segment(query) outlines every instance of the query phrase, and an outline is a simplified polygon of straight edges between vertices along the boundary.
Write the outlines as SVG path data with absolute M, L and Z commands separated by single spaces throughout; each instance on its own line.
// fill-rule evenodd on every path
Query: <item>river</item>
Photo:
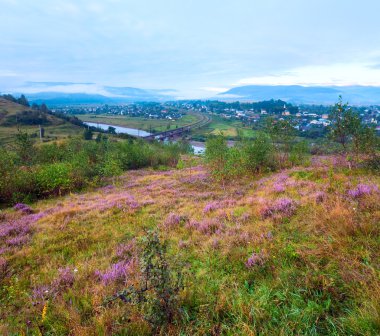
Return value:
M 86 125 L 99 128 L 104 130 L 108 130 L 110 126 L 111 127 L 115 128 L 115 132 L 118 133 L 128 134 L 133 136 L 142 137 L 148 136 L 152 134 L 150 133 L 142 130 L 131 128 L 126 127 L 107 124 L 102 123 L 88 122 L 84 122 Z M 205 150 L 203 143 L 199 142 L 192 142 L 192 141 L 190 142 L 194 150 L 195 155 L 196 154 L 203 154 Z

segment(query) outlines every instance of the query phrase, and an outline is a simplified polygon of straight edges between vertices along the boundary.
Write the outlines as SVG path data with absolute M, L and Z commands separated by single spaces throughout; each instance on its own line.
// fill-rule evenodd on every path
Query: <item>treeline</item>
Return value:
M 196 101 L 191 100 L 189 101 L 180 101 L 186 103 L 187 103 L 199 108 L 205 106 L 211 110 L 216 112 L 221 111 L 225 109 L 246 110 L 250 110 L 259 111 L 262 109 L 266 110 L 269 114 L 281 114 L 284 110 L 284 106 L 288 109 L 290 113 L 294 114 L 298 112 L 298 107 L 286 102 L 282 100 L 276 100 L 272 99 L 264 101 L 256 102 L 240 102 L 238 101 L 234 102 L 212 101 L 211 100 L 201 101 L 202 100 Z
M 81 120 L 74 116 L 70 115 L 70 116 L 63 113 L 53 113 L 48 107 L 45 103 L 39 105 L 35 103 L 30 104 L 26 97 L 22 95 L 18 98 L 17 98 L 10 94 L 5 94 L 1 96 L 1 97 L 9 101 L 20 104 L 28 108 L 28 109 L 6 117 L 2 124 L 4 126 L 31 125 L 41 125 L 45 126 L 50 125 L 53 123 L 49 115 L 54 117 L 81 127 L 85 127 L 86 126 Z
M 0 148 L 0 204 L 11 204 L 22 201 L 26 202 L 52 195 L 59 195 L 91 185 L 98 185 L 104 178 L 118 175 L 127 170 L 145 167 L 176 166 L 181 153 L 187 153 L 191 148 L 188 144 L 180 143 L 169 144 L 155 143 L 149 143 L 137 140 L 112 141 L 102 136 L 99 141 L 85 141 L 79 138 L 74 138 L 60 144 L 54 143 L 35 146 L 29 134 L 20 132 L 14 144 L 8 148 Z
M 22 94 L 19 98 L 15 98 L 13 95 L 9 94 L 4 94 L 0 97 L 9 101 L 23 105 L 27 107 L 30 107 L 30 105 L 26 97 Z
M 226 139 L 222 135 L 211 137 L 207 140 L 206 145 L 205 157 L 208 167 L 215 178 L 223 182 L 249 174 L 285 168 L 297 165 L 307 165 L 311 154 L 309 143 L 305 141 L 299 141 L 296 130 L 291 120 L 278 120 L 268 117 L 266 125 L 253 140 L 242 139 L 233 147 L 228 147 Z M 346 160 L 348 167 L 360 166 L 368 168 L 378 173 L 380 172 L 380 140 L 373 127 L 363 124 L 358 114 L 340 100 L 333 107 L 330 114 L 331 125 L 328 129 L 327 146 L 332 147 L 338 146 L 339 152 Z

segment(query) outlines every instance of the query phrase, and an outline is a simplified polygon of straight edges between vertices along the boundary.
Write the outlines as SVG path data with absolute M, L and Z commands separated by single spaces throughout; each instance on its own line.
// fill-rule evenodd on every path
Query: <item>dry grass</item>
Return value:
M 96 271 L 104 272 L 119 259 L 117 252 L 121 244 L 126 244 L 143 235 L 146 228 L 157 228 L 163 240 L 168 242 L 170 256 L 186 263 L 191 269 L 181 296 L 183 319 L 166 329 L 167 334 L 259 335 L 375 334 L 380 331 L 379 307 L 380 295 L 379 265 L 380 259 L 379 244 L 380 194 L 375 192 L 356 199 L 350 198 L 346 192 L 358 183 L 379 184 L 379 177 L 336 169 L 333 186 L 328 168 L 319 162 L 315 166 L 306 169 L 301 167 L 266 176 L 243 178 L 233 182 L 224 189 L 213 182 L 202 165 L 195 168 L 160 172 L 149 170 L 131 171 L 119 178 L 115 184 L 82 194 L 75 194 L 54 200 L 41 201 L 33 205 L 34 210 L 45 213 L 43 218 L 32 224 L 33 232 L 30 242 L 7 251 L 1 256 L 8 262 L 0 283 L 1 304 L 0 313 L 0 331 L 4 334 L 15 332 L 25 332 L 32 334 L 39 329 L 51 334 L 71 334 L 76 335 L 113 334 L 143 335 L 151 332 L 138 307 L 117 302 L 107 307 L 102 306 L 104 298 L 138 281 L 138 267 L 122 281 L 104 284 L 96 277 Z M 45 300 L 36 300 L 32 294 L 38 287 L 49 286 L 60 275 L 58 270 L 68 266 L 74 273 L 74 282 L 59 288 L 49 299 L 45 322 L 41 322 L 41 314 Z M 263 216 L 263 211 L 280 199 L 291 199 L 296 209 L 290 213 L 281 209 L 269 216 Z M 12 209 L 5 211 L 1 226 L 21 215 Z M 262 262 L 247 268 L 246 261 L 254 253 L 259 254 Z

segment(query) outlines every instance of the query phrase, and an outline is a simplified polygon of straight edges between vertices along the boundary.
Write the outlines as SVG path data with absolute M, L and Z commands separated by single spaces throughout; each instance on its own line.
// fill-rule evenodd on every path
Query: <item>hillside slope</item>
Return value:
M 43 126 L 45 130 L 45 136 L 46 140 L 60 138 L 76 134 L 82 131 L 81 127 L 76 126 L 58 117 L 48 113 L 33 110 L 29 107 L 15 103 L 0 97 L 0 143 L 4 143 L 12 141 L 19 128 L 32 134 L 37 134 L 39 131 L 39 125 Z
M 149 170 L 131 171 L 110 185 L 87 193 L 70 195 L 60 199 L 42 201 L 33 205 L 34 214 L 22 206 L 4 211 L 0 218 L 0 333 L 23 332 L 40 332 L 48 334 L 76 335 L 111 334 L 147 335 L 153 332 L 145 317 L 160 304 L 151 295 L 150 300 L 132 305 L 117 299 L 106 304 L 105 300 L 122 289 L 142 287 L 141 258 L 147 251 L 141 240 L 148 228 L 157 230 L 162 241 L 167 241 L 169 265 L 177 258 L 186 270 L 184 288 L 177 299 L 170 302 L 173 322 L 167 326 L 160 324 L 164 334 L 257 335 L 375 335 L 380 333 L 380 272 L 380 235 L 380 178 L 341 170 L 333 159 L 317 158 L 309 168 L 300 167 L 265 176 L 242 179 L 224 187 L 213 182 L 204 167 L 160 172 Z M 164 320 L 164 315 L 155 315 Z

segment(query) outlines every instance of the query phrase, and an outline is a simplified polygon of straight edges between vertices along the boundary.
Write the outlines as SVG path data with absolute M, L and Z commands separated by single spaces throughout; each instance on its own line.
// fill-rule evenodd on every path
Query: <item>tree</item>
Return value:
M 292 143 L 294 142 L 296 131 L 295 127 L 296 125 L 295 121 L 291 120 L 268 118 L 266 122 L 266 126 L 265 128 L 267 132 L 270 136 L 272 140 L 274 146 L 276 146 L 279 151 L 283 155 L 280 155 L 280 162 L 283 164 L 286 160 L 290 151 Z
M 206 142 L 206 146 L 205 155 L 206 162 L 214 178 L 223 182 L 234 177 L 238 175 L 242 172 L 243 167 L 241 157 L 241 151 L 237 147 L 232 148 L 228 148 L 227 143 L 223 135 L 219 135 L 214 137 L 209 138 Z
M 20 163 L 24 165 L 28 165 L 31 163 L 34 151 L 33 142 L 31 138 L 27 132 L 24 132 L 19 129 L 18 130 L 18 134 L 16 135 L 16 139 L 14 144 L 15 148 L 15 152 L 16 152 L 20 160 Z
M 117 128 L 110 126 L 108 128 L 108 133 L 112 134 L 116 134 L 116 129 Z
M 270 170 L 275 169 L 276 163 L 274 157 L 274 149 L 270 139 L 268 135 L 264 133 L 259 133 L 253 141 L 244 140 L 242 144 L 242 157 L 245 170 L 252 173 L 260 172 L 265 169 Z
M 92 130 L 89 128 L 88 128 L 84 130 L 83 137 L 86 140 L 92 140 L 93 134 Z
M 20 97 L 20 98 L 17 99 L 17 102 L 22 105 L 29 107 L 30 106 L 28 101 L 26 97 L 24 97 L 26 96 L 22 94 Z
M 331 139 L 339 143 L 343 147 L 343 152 L 347 152 L 348 148 L 348 144 L 353 133 L 355 128 L 360 124 L 360 120 L 356 114 L 354 113 L 347 103 L 343 104 L 342 100 L 342 96 L 339 96 L 339 100 L 333 107 L 330 113 L 329 118 L 331 122 L 330 131 L 329 135 Z
M 49 112 L 47 105 L 44 103 L 42 103 L 40 107 L 40 111 L 47 113 Z

